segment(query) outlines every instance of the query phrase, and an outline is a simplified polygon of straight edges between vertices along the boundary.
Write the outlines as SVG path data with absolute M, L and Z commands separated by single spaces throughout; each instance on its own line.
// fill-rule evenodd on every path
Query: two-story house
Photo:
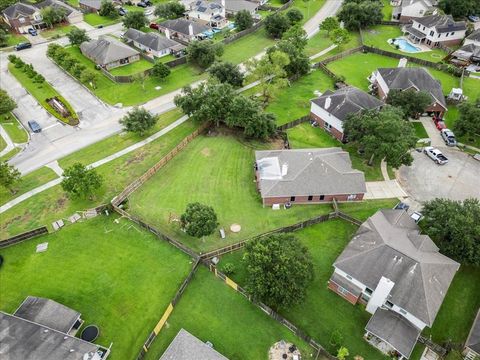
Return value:
M 451 46 L 461 43 L 466 34 L 467 27 L 465 21 L 454 21 L 451 15 L 441 15 L 437 14 L 415 19 L 412 20 L 412 24 L 407 25 L 403 27 L 404 34 L 408 36 L 410 40 L 416 43 L 425 45 L 431 48 L 442 46 Z
M 480 66 L 480 29 L 477 29 L 467 36 L 464 41 L 463 46 L 451 54 L 450 58 L 450 62 L 456 65 L 461 66 L 467 66 L 471 64 Z
M 411 217 L 403 210 L 383 209 L 374 214 L 362 224 L 353 238 L 333 264 L 334 272 L 329 281 L 328 287 L 352 304 L 361 303 L 366 304 L 366 309 L 372 316 L 366 326 L 365 339 L 385 353 L 400 359 L 408 359 L 411 354 L 421 332 L 426 326 L 431 327 L 440 308 L 450 285 L 460 265 L 442 254 L 428 235 L 421 235 L 419 227 Z
M 435 14 L 437 10 L 433 4 L 433 0 L 402 0 L 400 4 L 394 7 L 392 13 L 392 19 L 397 20 L 402 23 L 407 23 L 414 19 L 423 17 L 429 15 Z
M 193 21 L 199 22 L 214 28 L 223 28 L 228 24 L 228 20 L 226 19 L 225 0 L 221 0 L 221 4 L 214 1 L 198 0 L 193 2 L 189 5 L 189 9 L 186 14 L 186 18 Z

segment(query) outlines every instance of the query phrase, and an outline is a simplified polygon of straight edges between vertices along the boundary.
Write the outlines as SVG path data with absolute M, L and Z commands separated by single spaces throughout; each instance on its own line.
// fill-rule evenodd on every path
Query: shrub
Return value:
M 2 255 L 0 255 L 0 269 L 2 265 L 4 260 Z
M 235 271 L 236 269 L 234 264 L 232 263 L 227 263 L 223 266 L 222 271 L 225 275 L 230 276 L 235 273 Z

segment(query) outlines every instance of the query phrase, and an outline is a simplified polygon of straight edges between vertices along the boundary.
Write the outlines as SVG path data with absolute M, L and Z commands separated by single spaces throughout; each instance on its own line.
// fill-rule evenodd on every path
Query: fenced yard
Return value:
M 111 359 L 133 359 L 146 337 L 158 320 L 158 314 L 161 314 L 190 270 L 190 259 L 179 251 L 123 219 L 118 224 L 113 221 L 118 216 L 100 216 L 96 218 L 69 226 L 56 233 L 28 241 L 0 251 L 4 259 L 2 270 L 2 295 L 0 299 L 0 308 L 4 311 L 13 312 L 28 295 L 50 298 L 76 310 L 81 312 L 86 325 L 94 323 L 100 327 L 100 337 L 97 342 L 107 347 L 113 342 Z M 48 250 L 43 253 L 35 253 L 36 244 L 48 242 Z

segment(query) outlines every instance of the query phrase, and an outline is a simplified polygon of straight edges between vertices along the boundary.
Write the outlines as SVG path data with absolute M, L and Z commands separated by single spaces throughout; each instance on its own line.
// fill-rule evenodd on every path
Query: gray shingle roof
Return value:
M 154 32 L 145 33 L 141 31 L 131 28 L 126 31 L 124 35 L 125 38 L 134 41 L 143 45 L 153 50 L 158 51 L 165 49 L 176 47 L 180 44 L 173 40 L 166 38 L 166 37 Z
M 472 44 L 465 45 L 460 48 L 451 54 L 454 56 L 458 56 L 464 58 L 469 58 L 473 56 L 473 57 L 480 58 L 480 46 L 474 44 L 474 43 L 470 43 Z
M 342 270 L 371 289 L 375 289 L 381 277 L 386 277 L 395 283 L 390 295 L 389 301 L 404 309 L 428 325 L 431 326 L 441 305 L 453 278 L 460 265 L 456 262 L 438 252 L 438 248 L 428 236 L 420 234 L 419 227 L 408 215 L 405 211 L 385 209 L 377 212 L 361 225 L 356 234 L 333 265 Z
M 460 30 L 466 30 L 466 25 L 465 21 L 455 21 L 451 15 L 445 15 L 437 14 L 433 15 L 427 16 L 420 18 L 414 20 L 426 27 L 430 28 L 434 27 L 438 33 L 442 33 Z
M 80 45 L 81 52 L 87 56 L 93 59 L 96 63 L 100 65 L 104 65 L 124 59 L 139 54 L 138 51 L 128 46 L 113 38 L 100 37 L 100 38 L 96 40 L 92 40 L 85 42 Z
M 82 5 L 92 8 L 98 11 L 101 8 L 102 0 L 79 0 L 79 4 Z
M 0 311 L 0 357 L 7 359 L 37 359 L 60 360 L 90 360 L 99 348 L 99 346 L 65 334 L 30 321 Z
M 234 13 L 242 10 L 246 10 L 250 12 L 254 11 L 255 10 L 259 7 L 259 3 L 245 0 L 225 0 L 225 6 L 226 10 L 230 12 L 234 12 Z M 221 4 L 221 0 L 214 0 L 216 3 Z
M 67 16 L 74 12 L 78 12 L 78 11 L 69 5 L 63 2 L 56 0 L 45 0 L 41 2 L 34 5 L 38 8 L 41 9 L 47 7 L 53 7 L 59 9 L 63 9 L 65 12 L 66 16 Z
M 402 8 L 412 5 L 416 3 L 420 3 L 424 8 L 428 9 L 432 9 L 433 7 L 432 3 L 428 0 L 403 0 L 400 6 Z
M 193 2 L 190 6 L 191 6 L 192 10 L 199 12 L 205 12 L 209 10 L 212 11 L 220 11 L 222 8 L 221 4 L 217 3 L 218 2 L 210 1 L 198 0 Z
M 48 327 L 62 332 L 67 333 L 71 330 L 73 326 L 80 316 L 80 313 L 52 300 L 38 297 L 28 296 L 15 312 L 14 315 L 22 318 Z
M 479 41 L 480 43 L 480 29 L 478 29 L 474 31 L 469 35 L 465 38 L 474 41 Z
M 18 18 L 16 17 L 22 16 L 27 17 L 34 14 L 37 10 L 34 6 L 28 4 L 22 3 L 17 3 L 10 6 L 3 10 L 3 14 L 5 14 L 8 18 L 13 19 Z
M 160 358 L 160 360 L 193 360 L 191 359 L 200 360 L 228 360 L 228 359 L 185 330 L 181 329 Z
M 324 195 L 357 194 L 366 192 L 365 178 L 363 173 L 352 168 L 349 154 L 340 148 L 324 148 L 318 149 L 255 151 L 256 160 L 259 171 L 260 190 L 263 198 L 270 197 L 295 196 Z M 285 175 L 281 173 L 282 167 L 286 164 L 288 169 Z
M 442 105 L 446 110 L 446 102 L 440 82 L 431 76 L 429 72 L 426 69 L 417 67 L 398 67 L 396 68 L 379 68 L 378 71 L 386 83 L 389 89 L 396 89 L 405 90 L 413 87 L 420 91 L 424 91 L 428 93 L 432 96 L 433 100 Z
M 357 113 L 363 110 L 375 109 L 380 107 L 385 104 L 375 97 L 354 87 L 349 86 L 337 90 L 333 92 L 329 90 L 317 98 L 312 100 L 312 102 L 324 109 L 333 115 L 340 120 L 344 121 L 349 113 Z M 328 98 L 330 98 L 330 105 L 327 110 L 325 108 L 325 104 Z
M 173 20 L 167 20 L 159 24 L 159 25 L 172 31 L 181 33 L 185 35 L 189 35 L 189 26 L 191 23 L 193 30 L 194 35 L 200 34 L 210 29 L 208 27 L 197 22 L 192 21 L 184 19 L 175 19 Z
M 386 309 L 378 308 L 367 324 L 365 329 L 383 340 L 387 342 L 408 359 L 413 350 L 420 334 L 420 330 L 414 326 L 400 314 Z
M 480 308 L 479 310 L 473 324 L 468 337 L 465 345 L 474 351 L 478 354 L 480 354 Z

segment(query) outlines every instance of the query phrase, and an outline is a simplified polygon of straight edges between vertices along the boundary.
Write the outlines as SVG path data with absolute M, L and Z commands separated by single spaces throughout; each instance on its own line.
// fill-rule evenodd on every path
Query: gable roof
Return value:
M 465 346 L 471 349 L 477 353 L 478 354 L 480 354 L 480 308 L 473 323 L 473 324 L 466 342 Z
M 480 58 L 480 46 L 473 43 L 469 43 L 471 44 L 464 45 L 460 48 L 452 53 L 452 56 L 455 56 L 468 59 L 471 57 Z
M 130 28 L 124 33 L 124 37 L 130 40 L 134 41 L 147 47 L 153 50 L 158 51 L 179 46 L 183 46 L 175 41 L 170 39 L 163 36 L 158 33 L 153 32 L 145 33 L 136 29 Z
M 78 11 L 69 5 L 63 2 L 56 0 L 45 0 L 41 2 L 34 5 L 36 7 L 40 9 L 47 7 L 53 7 L 58 9 L 62 9 L 65 11 L 65 15 L 68 16 L 73 13 Z
M 101 349 L 104 353 L 106 350 L 95 344 L 84 341 L 80 339 L 36 323 L 0 311 L 0 355 L 4 355 L 6 359 L 38 359 L 61 360 L 98 360 L 97 350 Z
M 311 100 L 311 102 L 317 105 L 343 122 L 346 118 L 349 113 L 357 113 L 363 110 L 375 109 L 380 107 L 385 104 L 375 97 L 361 90 L 351 86 L 347 86 L 339 89 L 334 92 L 328 90 L 318 98 Z M 326 109 L 325 106 L 328 98 L 331 104 Z
M 50 299 L 42 298 L 40 297 L 28 296 L 15 312 L 14 315 L 19 317 L 45 326 L 64 333 L 68 333 L 79 318 L 80 317 L 80 313 Z
M 256 151 L 255 156 L 259 174 L 260 190 L 263 198 L 269 197 L 324 195 L 357 194 L 366 192 L 365 178 L 363 173 L 352 168 L 349 154 L 340 148 L 322 148 L 320 149 L 306 149 L 286 150 Z
M 474 41 L 476 41 L 480 42 L 480 28 L 474 31 L 466 37 L 466 39 Z
M 182 328 L 177 334 L 163 354 L 160 358 L 160 360 L 189 360 L 193 359 L 198 360 L 228 360 L 227 358 Z
M 246 10 L 250 12 L 254 11 L 254 10 L 258 9 L 260 3 L 251 1 L 243 0 L 225 0 L 225 7 L 227 11 L 233 12 L 237 12 L 242 10 Z M 212 0 L 219 4 L 221 4 L 222 0 Z
M 396 68 L 379 68 L 378 71 L 382 77 L 389 89 L 396 89 L 405 90 L 413 87 L 420 91 L 424 91 L 430 94 L 435 102 L 439 103 L 442 107 L 447 108 L 445 99 L 441 85 L 439 81 L 432 77 L 426 69 L 418 67 L 398 67 Z
M 100 10 L 101 6 L 103 0 L 79 0 L 79 4 L 97 10 L 97 11 Z
M 439 249 L 427 235 L 421 235 L 418 226 L 404 210 L 383 209 L 377 212 L 361 225 L 356 234 L 335 262 L 334 267 L 339 268 L 371 289 L 375 289 L 382 276 L 387 278 L 395 283 L 389 298 L 391 302 L 407 311 L 428 325 L 432 325 L 453 278 L 460 265 L 456 262 L 439 253 Z
M 222 11 L 223 7 L 222 5 L 214 1 L 197 0 L 191 3 L 190 6 L 193 11 L 195 11 L 203 13 L 209 11 L 215 12 Z
M 456 22 L 451 15 L 446 15 L 436 14 L 434 15 L 427 16 L 420 18 L 416 18 L 414 21 L 419 23 L 428 28 L 434 27 L 438 33 L 443 33 L 453 31 L 462 30 L 466 30 L 466 21 L 460 21 Z
M 426 9 L 430 9 L 433 8 L 433 4 L 428 0 L 402 0 L 402 2 L 400 6 L 402 9 L 409 6 L 416 5 L 420 5 L 424 8 Z
M 200 34 L 210 29 L 208 27 L 197 22 L 192 21 L 184 19 L 175 19 L 173 20 L 167 20 L 159 24 L 159 25 L 172 31 L 181 33 L 185 35 L 189 35 L 189 25 L 192 25 L 194 35 Z
M 113 38 L 100 37 L 100 38 L 96 40 L 92 40 L 85 42 L 80 45 L 81 52 L 89 57 L 94 60 L 96 64 L 104 65 L 124 59 L 139 54 L 138 51 L 128 46 Z
M 14 19 L 18 17 L 28 17 L 34 14 L 34 13 L 39 10 L 33 6 L 29 4 L 19 2 L 8 7 L 3 10 L 3 14 L 9 18 L 10 19 Z

